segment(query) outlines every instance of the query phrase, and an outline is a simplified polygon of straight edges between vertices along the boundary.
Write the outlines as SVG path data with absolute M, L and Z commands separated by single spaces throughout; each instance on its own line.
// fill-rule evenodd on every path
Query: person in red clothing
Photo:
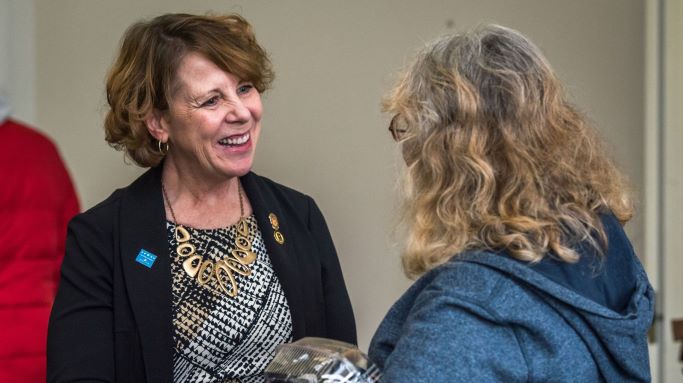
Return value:
M 60 264 L 64 253 L 67 223 L 79 210 L 79 202 L 71 180 L 63 162 L 53 142 L 43 134 L 8 118 L 8 106 L 0 99 L 0 213 L 0 382 L 45 382 L 47 324 L 58 281 Z

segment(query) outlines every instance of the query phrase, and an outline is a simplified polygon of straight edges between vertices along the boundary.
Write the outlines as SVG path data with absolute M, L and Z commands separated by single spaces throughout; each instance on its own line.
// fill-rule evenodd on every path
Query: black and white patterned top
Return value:
M 212 278 L 204 285 L 199 284 L 196 277 L 191 277 L 183 270 L 183 263 L 187 258 L 176 254 L 177 243 L 174 234 L 175 225 L 171 222 L 166 222 L 171 254 L 173 320 L 174 334 L 173 371 L 173 383 L 193 382 L 230 382 L 251 383 L 264 381 L 263 371 L 274 356 L 275 346 L 292 340 L 292 320 L 287 300 L 267 254 L 264 242 L 255 218 L 252 214 L 247 219 L 253 251 L 257 254 L 257 260 L 250 265 L 252 272 L 247 276 L 235 274 L 238 291 L 237 297 L 231 297 L 220 291 L 216 279 Z M 200 230 L 185 226 L 191 236 L 190 242 L 196 247 L 196 253 L 206 260 L 216 261 L 226 258 L 235 245 L 236 226 L 219 229 Z

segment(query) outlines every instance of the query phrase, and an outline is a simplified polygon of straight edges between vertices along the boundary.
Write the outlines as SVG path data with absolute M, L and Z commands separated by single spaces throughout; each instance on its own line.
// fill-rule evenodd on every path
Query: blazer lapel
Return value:
M 171 378 L 173 342 L 171 302 L 171 279 L 170 260 L 165 222 L 165 213 L 161 189 L 161 165 L 156 168 L 151 169 L 130 186 L 121 207 L 121 255 L 123 272 L 128 295 L 138 328 L 148 382 L 169 382 Z M 145 265 L 137 260 L 138 254 L 144 250 L 156 257 L 151 265 Z
M 250 202 L 264 240 L 265 245 L 275 272 L 282 287 L 289 306 L 292 317 L 293 329 L 293 338 L 298 339 L 304 336 L 306 327 L 305 320 L 305 309 L 302 298 L 304 293 L 297 265 L 296 258 L 293 253 L 295 244 L 287 241 L 288 217 L 281 211 L 279 202 L 258 185 L 258 180 L 254 174 L 250 172 L 240 179 L 245 192 Z M 275 231 L 269 219 L 271 213 L 277 217 L 280 230 L 284 236 L 284 243 L 278 243 L 275 239 Z

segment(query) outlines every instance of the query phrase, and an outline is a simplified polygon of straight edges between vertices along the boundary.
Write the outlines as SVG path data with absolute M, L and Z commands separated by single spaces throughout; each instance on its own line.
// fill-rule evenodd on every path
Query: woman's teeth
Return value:
M 248 132 L 244 134 L 239 136 L 233 136 L 222 139 L 219 142 L 219 144 L 224 145 L 234 146 L 237 145 L 241 145 L 245 143 L 249 140 L 250 136 Z

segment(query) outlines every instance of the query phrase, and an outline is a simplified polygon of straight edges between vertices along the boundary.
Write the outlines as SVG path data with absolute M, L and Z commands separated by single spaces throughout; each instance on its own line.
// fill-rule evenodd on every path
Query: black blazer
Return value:
M 69 225 L 66 252 L 61 271 L 61 281 L 51 315 L 48 332 L 47 371 L 49 382 L 92 381 L 103 382 L 170 382 L 172 373 L 173 335 L 171 297 L 171 275 L 164 206 L 161 188 L 161 166 L 148 171 L 126 188 L 118 190 L 103 202 L 74 218 Z M 356 329 L 351 306 L 334 246 L 323 216 L 312 198 L 250 172 L 240 179 L 250 201 L 261 231 L 274 269 L 282 286 L 291 311 L 294 339 L 309 336 L 327 337 L 356 344 Z M 135 260 L 141 248 L 158 256 L 150 269 Z M 277 215 L 285 243 L 275 242 L 273 229 L 268 218 L 269 213 Z

